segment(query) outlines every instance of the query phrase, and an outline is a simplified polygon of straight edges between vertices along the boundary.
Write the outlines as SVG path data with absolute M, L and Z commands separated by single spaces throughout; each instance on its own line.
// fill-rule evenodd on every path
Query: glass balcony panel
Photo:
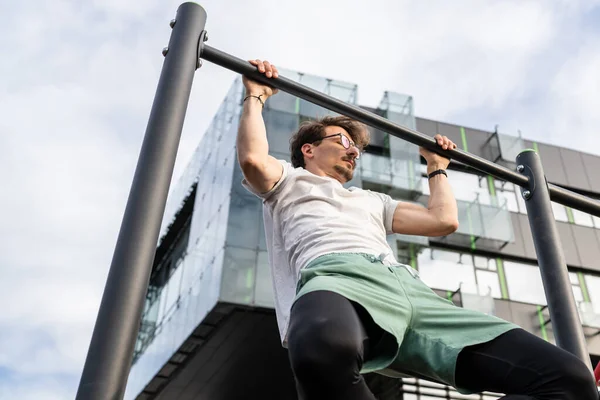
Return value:
M 379 109 L 387 111 L 387 118 L 394 122 L 412 129 L 415 129 L 413 106 L 413 100 L 411 96 L 406 95 L 389 91 L 386 91 L 379 105 Z
M 277 94 L 267 99 L 265 103 L 265 111 L 278 111 L 299 114 L 299 103 L 300 99 L 292 95 L 282 91 L 279 91 Z
M 361 156 L 359 161 L 362 179 L 378 183 L 390 185 L 392 184 L 391 164 L 391 159 L 387 157 L 366 153 Z
M 355 104 L 357 99 L 357 85 L 338 81 L 331 81 L 328 90 L 328 94 L 340 100 L 351 104 Z
M 526 148 L 524 140 L 520 137 L 517 137 L 499 133 L 497 136 L 500 150 L 501 156 L 503 160 L 508 161 L 514 163 L 518 154 Z
M 495 315 L 495 303 L 494 298 L 490 295 L 482 295 L 474 293 L 469 293 L 461 290 L 461 294 L 460 299 L 462 307 L 466 309 L 478 311 L 485 314 L 491 315 Z
M 482 237 L 486 239 L 496 240 L 500 242 L 510 242 L 514 240 L 514 234 L 510 214 L 507 209 L 483 204 L 479 204 L 479 215 L 475 214 L 475 224 L 479 224 L 481 228 Z
M 592 303 L 581 300 L 578 304 L 579 312 L 582 324 L 583 325 L 589 327 L 600 328 L 600 310 Z

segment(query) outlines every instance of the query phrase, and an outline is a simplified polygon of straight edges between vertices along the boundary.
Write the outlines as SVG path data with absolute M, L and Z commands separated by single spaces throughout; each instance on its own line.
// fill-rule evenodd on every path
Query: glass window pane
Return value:
M 593 223 L 590 215 L 581 211 L 574 209 L 572 209 L 575 224 L 584 226 L 593 227 Z
M 495 272 L 479 270 L 476 270 L 477 284 L 481 295 L 486 295 L 491 294 L 495 298 L 502 298 L 501 292 L 498 275 Z
M 487 269 L 488 265 L 488 261 L 487 257 L 475 256 L 474 257 L 474 265 L 479 268 L 482 268 Z
M 449 171 L 449 182 L 452 188 L 456 200 L 471 201 L 478 199 L 485 204 L 489 204 L 489 193 L 487 188 L 481 188 L 479 183 L 480 177 L 477 175 L 455 171 Z
M 551 202 L 554 216 L 557 221 L 568 222 L 568 217 L 566 209 L 563 205 L 557 203 Z
M 496 195 L 498 199 L 498 204 L 501 208 L 505 205 L 508 210 L 514 212 L 519 212 L 519 208 L 516 197 L 514 192 L 508 191 L 496 191 Z
M 418 264 L 420 276 L 424 283 L 432 288 L 452 291 L 457 290 L 462 283 L 463 290 L 473 293 L 476 287 L 473 267 L 471 266 L 457 263 L 460 254 L 436 250 L 434 252 L 434 260 L 431 256 L 430 249 L 427 249 L 418 256 Z
M 577 286 L 574 286 L 572 287 L 575 300 L 577 303 L 584 301 L 582 292 L 581 288 Z
M 299 125 L 299 117 L 297 114 L 293 114 L 280 111 L 270 110 L 262 112 L 266 127 L 269 146 L 269 151 L 271 154 L 274 152 L 286 154 L 290 154 L 290 139 L 293 133 L 297 132 Z
M 510 299 L 513 300 L 542 305 L 546 305 L 546 301 L 540 272 L 538 267 L 509 261 L 505 261 L 504 266 Z
M 223 272 L 221 284 L 221 300 L 245 304 L 253 304 L 254 297 L 255 277 L 255 273 L 257 254 L 256 250 L 231 247 L 226 247 L 225 252 L 225 257 L 223 265 Z
M 569 272 L 569 278 L 571 283 L 575 285 L 579 285 L 579 281 L 577 273 Z
M 255 299 L 255 304 L 264 307 L 274 307 L 274 298 L 271 274 L 268 262 L 268 255 L 267 251 L 259 251 L 258 253 L 256 278 Z
M 586 275 L 585 278 L 590 299 L 594 306 L 594 309 L 600 311 L 600 277 L 592 275 Z
M 464 253 L 460 254 L 460 263 L 466 265 L 473 266 L 473 258 L 471 254 L 467 254 Z
M 519 212 L 523 214 L 527 214 L 526 206 L 525 201 L 521 193 L 521 189 L 520 188 L 516 188 L 515 195 L 519 208 Z
M 436 249 L 428 249 L 431 253 L 431 258 L 435 259 L 436 260 L 441 260 L 453 263 L 459 263 L 461 255 L 460 253 L 456 252 L 442 250 Z

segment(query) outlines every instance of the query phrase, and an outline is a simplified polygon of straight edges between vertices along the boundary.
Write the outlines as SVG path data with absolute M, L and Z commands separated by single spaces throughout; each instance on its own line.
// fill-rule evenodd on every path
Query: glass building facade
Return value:
M 273 308 L 273 294 L 266 247 L 261 200 L 241 187 L 242 173 L 236 159 L 235 142 L 242 107 L 243 91 L 241 79 L 236 79 L 183 174 L 169 196 L 134 357 L 134 364 L 129 377 L 126 398 L 134 399 L 161 369 L 178 348 L 219 302 L 255 307 Z M 547 321 L 546 301 L 540 273 L 521 216 L 526 213 L 524 201 L 515 185 L 460 168 L 449 172 L 449 180 L 458 203 L 460 227 L 457 232 L 440 239 L 390 234 L 388 241 L 398 260 L 418 270 L 422 280 L 438 293 L 462 306 L 510 319 L 519 306 L 536 322 L 527 328 L 553 342 L 551 322 Z M 353 180 L 345 184 L 386 193 L 399 200 L 427 204 L 430 192 L 423 164 L 416 146 L 380 131 L 371 129 L 371 144 L 359 161 Z M 289 160 L 289 139 L 302 122 L 335 113 L 281 92 L 267 100 L 263 113 L 268 135 L 270 154 L 276 158 Z M 600 265 L 573 265 L 570 277 L 583 325 L 600 330 Z M 370 110 L 399 124 L 422 132 L 434 125 L 414 117 L 413 97 L 386 91 L 378 107 Z M 351 104 L 357 104 L 357 85 L 290 71 L 281 71 L 282 75 Z M 503 159 L 506 163 L 527 144 L 521 138 L 511 139 L 496 133 L 489 133 L 480 143 L 481 155 L 498 162 Z M 600 219 L 553 203 L 556 220 L 568 229 L 586 229 L 587 234 L 596 235 L 600 256 Z M 404 381 L 405 399 L 427 399 L 454 398 L 449 388 L 413 379 Z M 471 136 L 462 128 L 447 131 L 448 136 L 465 149 Z M 498 397 L 491 394 L 465 398 L 490 399 Z M 436 131 L 425 132 L 446 134 L 436 122 Z M 580 250 L 574 249 L 581 263 L 584 258 Z

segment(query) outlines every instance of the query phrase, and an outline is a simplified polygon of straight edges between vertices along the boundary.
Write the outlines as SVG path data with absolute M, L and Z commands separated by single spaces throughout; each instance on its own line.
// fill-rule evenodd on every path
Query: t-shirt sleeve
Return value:
M 258 192 L 249 184 L 245 178 L 242 181 L 242 185 L 245 189 L 266 201 L 272 196 L 279 191 L 283 184 L 287 179 L 290 174 L 290 170 L 293 170 L 292 165 L 288 162 L 279 158 L 278 161 L 283 165 L 283 171 L 282 175 L 279 180 L 269 191 L 262 193 Z
M 394 233 L 392 229 L 393 223 L 394 213 L 397 206 L 400 202 L 385 194 L 377 193 L 382 200 L 383 204 L 383 218 L 384 226 L 388 235 Z

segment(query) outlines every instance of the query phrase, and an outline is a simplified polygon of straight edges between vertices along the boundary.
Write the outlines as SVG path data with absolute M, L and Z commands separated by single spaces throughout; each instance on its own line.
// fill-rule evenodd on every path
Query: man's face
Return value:
M 324 137 L 338 134 L 338 135 L 323 139 L 318 146 L 312 146 L 313 157 L 305 161 L 310 162 L 326 174 L 338 180 L 343 183 L 352 179 L 354 171 L 356 167 L 356 159 L 359 155 L 358 149 L 354 145 L 352 138 L 348 132 L 341 127 L 333 126 L 329 126 L 325 128 Z M 343 142 L 346 138 L 350 145 L 348 149 L 344 147 Z M 346 136 L 343 139 L 339 134 Z

